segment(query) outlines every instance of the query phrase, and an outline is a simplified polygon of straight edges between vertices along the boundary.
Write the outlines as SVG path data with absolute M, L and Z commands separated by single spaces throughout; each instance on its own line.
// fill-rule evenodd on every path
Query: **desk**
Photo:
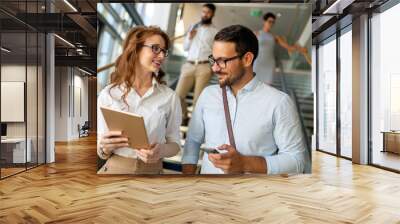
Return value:
M 31 149 L 32 142 L 30 138 L 26 138 L 28 143 L 26 149 L 27 149 L 25 154 L 25 138 L 7 138 L 5 139 L 1 139 L 1 156 L 3 160 L 4 158 L 6 163 L 20 163 L 31 162 L 31 156 L 32 158 Z M 24 160 L 27 158 L 27 161 Z
M 383 133 L 383 148 L 382 152 L 390 152 L 398 154 L 400 154 L 400 132 L 398 131 L 385 131 L 380 133 Z

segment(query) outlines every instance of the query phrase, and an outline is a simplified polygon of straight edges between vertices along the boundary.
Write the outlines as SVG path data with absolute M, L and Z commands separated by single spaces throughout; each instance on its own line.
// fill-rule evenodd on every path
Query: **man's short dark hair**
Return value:
M 213 13 L 215 13 L 216 7 L 214 4 L 210 3 L 207 3 L 202 6 L 205 7 L 206 7 L 213 11 Z
M 269 12 L 267 13 L 263 16 L 263 20 L 265 21 L 269 19 L 267 18 L 273 18 L 275 21 L 276 17 L 273 13 Z
M 240 25 L 233 25 L 224 28 L 217 33 L 214 39 L 214 41 L 218 41 L 229 42 L 235 43 L 235 49 L 238 54 L 239 55 L 243 55 L 248 52 L 251 52 L 254 56 L 254 60 L 253 58 L 252 65 L 253 65 L 256 58 L 257 58 L 258 52 L 258 40 L 255 34 L 248 28 L 244 26 Z

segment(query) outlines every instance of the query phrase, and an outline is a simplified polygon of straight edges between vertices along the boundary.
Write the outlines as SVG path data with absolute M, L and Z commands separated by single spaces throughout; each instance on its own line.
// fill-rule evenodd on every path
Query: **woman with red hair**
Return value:
M 134 28 L 128 33 L 123 46 L 123 51 L 116 61 L 114 71 L 111 75 L 111 83 L 102 90 L 98 97 L 98 142 L 97 153 L 100 158 L 108 160 L 98 172 L 100 174 L 160 174 L 162 170 L 162 158 L 176 155 L 180 149 L 180 136 L 179 129 L 182 114 L 179 99 L 173 90 L 166 86 L 162 79 L 165 73 L 161 70 L 161 66 L 168 55 L 169 41 L 167 34 L 157 27 L 151 26 L 139 26 Z M 143 116 L 148 137 L 151 144 L 150 149 L 133 149 L 128 146 L 129 139 L 120 132 L 110 131 L 108 130 L 100 110 L 100 106 L 133 113 Z

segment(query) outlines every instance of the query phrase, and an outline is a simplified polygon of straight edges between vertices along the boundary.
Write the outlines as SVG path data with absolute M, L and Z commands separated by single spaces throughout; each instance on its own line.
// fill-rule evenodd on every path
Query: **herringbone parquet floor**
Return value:
M 96 176 L 96 154 L 94 137 L 86 139 L 68 144 L 58 144 L 56 152 L 57 163 L 40 167 L 0 181 L 0 223 L 179 223 L 349 223 L 400 223 L 400 175 L 367 166 L 352 165 L 350 161 L 336 158 L 316 151 L 313 156 L 313 174 L 287 177 L 278 176 L 270 177 L 261 175 L 255 176 L 219 177 L 180 177 L 174 176 L 162 177 Z

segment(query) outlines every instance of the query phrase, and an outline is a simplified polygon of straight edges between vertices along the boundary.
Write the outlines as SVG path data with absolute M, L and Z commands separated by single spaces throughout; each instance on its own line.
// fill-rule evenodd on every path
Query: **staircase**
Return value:
M 285 74 L 286 87 L 290 90 L 292 90 L 296 96 L 297 100 L 297 104 L 299 108 L 300 112 L 300 117 L 304 124 L 306 130 L 306 134 L 310 142 L 313 132 L 314 125 L 313 120 L 314 112 L 313 114 L 314 105 L 313 98 L 313 94 L 311 88 L 311 74 L 298 73 L 294 72 L 290 72 Z M 272 86 L 283 91 L 282 83 L 282 79 L 277 75 L 276 75 L 273 81 Z
M 274 78 L 274 86 L 279 89 L 287 93 L 291 97 L 295 104 L 296 109 L 299 115 L 302 131 L 304 138 L 306 146 L 306 151 L 304 151 L 305 160 L 304 173 L 311 173 L 311 163 L 312 159 L 311 148 L 311 138 L 313 131 L 313 95 L 311 91 L 311 77 L 310 72 L 303 73 L 305 72 L 296 71 L 288 72 L 283 69 L 282 63 L 278 61 L 279 71 L 281 72 L 276 72 L 277 75 Z

